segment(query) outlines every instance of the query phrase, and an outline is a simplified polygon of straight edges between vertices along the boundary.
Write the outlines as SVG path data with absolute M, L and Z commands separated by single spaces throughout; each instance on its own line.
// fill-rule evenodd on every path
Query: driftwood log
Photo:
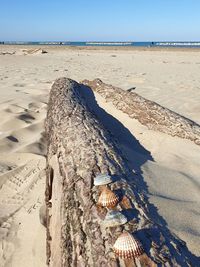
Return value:
M 188 251 L 186 244 L 168 230 L 165 223 L 160 218 L 155 208 L 149 203 L 144 190 L 140 184 L 138 177 L 128 166 L 118 146 L 117 142 L 113 140 L 112 136 L 90 110 L 84 93 L 85 87 L 67 78 L 60 78 L 53 84 L 50 94 L 46 123 L 46 130 L 48 143 L 47 162 L 46 196 L 47 216 L 47 265 L 55 267 L 92 266 L 103 267 L 118 266 L 198 266 L 198 259 Z M 112 228 L 104 228 L 102 222 L 107 211 L 97 205 L 100 188 L 93 186 L 93 180 L 96 175 L 101 173 L 108 173 L 115 176 L 115 182 L 110 186 L 120 198 L 120 202 L 116 208 L 123 211 L 129 221 L 123 226 Z M 112 249 L 113 244 L 119 235 L 124 229 L 134 234 L 141 242 L 145 252 L 137 261 L 117 259 Z
M 84 80 L 82 83 L 86 85 L 106 99 L 107 102 L 110 102 L 118 109 L 129 115 L 129 117 L 136 119 L 142 124 L 146 126 L 150 129 L 162 132 L 168 134 L 172 136 L 179 136 L 177 137 L 188 139 L 194 142 L 198 145 L 200 145 L 200 125 L 168 109 L 163 107 L 156 103 L 152 101 L 148 100 L 133 92 L 123 90 L 117 87 L 107 84 L 103 83 L 100 79 L 96 79 L 92 81 Z

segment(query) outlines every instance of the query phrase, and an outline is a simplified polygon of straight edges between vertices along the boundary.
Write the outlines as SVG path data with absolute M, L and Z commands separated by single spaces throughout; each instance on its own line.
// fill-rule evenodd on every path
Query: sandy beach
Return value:
M 0 267 L 46 266 L 45 244 L 46 240 L 46 234 L 45 227 L 39 223 L 39 210 L 44 201 L 45 183 L 45 162 L 46 149 L 44 131 L 44 122 L 46 115 L 49 91 L 56 78 L 67 77 L 79 81 L 86 79 L 91 80 L 99 78 L 105 82 L 126 90 L 131 88 L 140 95 L 180 114 L 200 124 L 200 49 L 179 49 L 105 48 L 51 47 L 45 46 L 41 48 L 48 53 L 41 53 L 41 49 L 34 53 L 25 53 L 24 49 L 35 49 L 41 47 L 0 45 L 0 185 Z M 122 150 L 131 166 L 134 164 L 136 171 L 141 172 L 147 187 L 149 200 L 158 210 L 169 229 L 185 242 L 191 252 L 200 257 L 200 248 L 199 244 L 200 236 L 199 222 L 200 206 L 200 173 L 199 169 L 200 155 L 200 147 L 191 141 L 150 130 L 114 107 L 99 95 L 95 94 L 98 105 L 122 124 L 144 149 L 140 149 L 130 139 L 126 133 L 119 131 L 117 124 L 112 124 L 101 118 L 105 125 L 117 139 Z

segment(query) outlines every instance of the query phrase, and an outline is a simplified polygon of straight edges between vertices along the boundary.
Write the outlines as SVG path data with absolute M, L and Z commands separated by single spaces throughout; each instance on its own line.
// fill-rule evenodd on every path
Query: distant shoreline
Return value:
M 125 42 L 118 41 L 114 42 L 103 42 L 97 41 L 77 42 L 68 42 L 60 41 L 50 42 L 46 41 L 42 42 L 20 42 L 10 41 L 12 42 L 6 41 L 0 41 L 0 45 L 20 45 L 18 46 L 25 45 L 34 45 L 34 46 L 38 45 L 47 46 L 45 45 L 52 46 L 70 46 L 85 47 L 89 46 L 96 47 L 146 47 L 150 48 L 151 47 L 155 48 L 156 47 L 163 47 L 168 48 L 166 47 L 185 48 L 200 48 L 200 41 L 192 42 L 194 41 L 187 41 L 183 42 L 177 41 L 169 41 L 143 42 L 133 42 L 129 41 Z
M 1 44 L 0 47 L 2 49 L 10 48 L 13 49 L 34 49 L 39 48 L 51 50 L 67 50 L 88 51 L 161 51 L 182 52 L 200 52 L 200 47 L 177 47 L 153 46 L 149 47 L 139 46 L 99 46 L 101 45 L 95 46 L 88 46 L 90 45 L 84 46 L 78 46 L 68 45 L 70 46 L 62 45 L 41 45 L 37 44 L 31 45 L 27 45 L 5 44 Z

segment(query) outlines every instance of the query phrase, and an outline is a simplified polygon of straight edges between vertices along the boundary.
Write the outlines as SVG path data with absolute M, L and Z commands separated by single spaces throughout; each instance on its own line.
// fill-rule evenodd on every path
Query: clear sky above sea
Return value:
M 0 41 L 83 41 L 178 41 L 200 41 L 200 0 L 0 0 Z

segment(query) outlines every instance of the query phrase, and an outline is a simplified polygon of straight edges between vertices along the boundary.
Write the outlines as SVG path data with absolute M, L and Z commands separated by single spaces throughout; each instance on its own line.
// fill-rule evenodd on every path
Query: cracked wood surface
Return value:
M 141 185 L 138 176 L 131 171 L 116 142 L 91 111 L 84 94 L 85 87 L 68 78 L 60 78 L 53 84 L 50 94 L 46 123 L 46 129 L 48 146 L 47 157 L 46 202 L 47 210 L 47 262 L 49 266 L 63 267 L 82 266 L 103 266 L 107 267 L 126 266 L 198 266 L 198 259 L 189 252 L 184 242 L 169 231 L 164 222 L 160 218 L 155 207 L 149 203 L 144 189 Z M 126 225 L 113 228 L 105 229 L 101 223 L 106 214 L 106 210 L 96 205 L 100 189 L 93 186 L 93 178 L 100 173 L 108 173 L 116 176 L 116 181 L 111 185 L 111 189 L 117 193 L 120 199 L 117 210 L 123 210 L 129 221 Z M 115 258 L 112 247 L 116 239 L 124 229 L 134 234 L 142 243 L 145 253 L 139 258 L 139 262 L 127 261 Z
M 188 139 L 194 142 L 198 145 L 200 145 L 200 127 L 197 123 L 182 116 L 168 109 L 163 107 L 156 103 L 152 101 L 148 100 L 133 92 L 123 90 L 117 87 L 107 84 L 103 83 L 100 79 L 96 79 L 92 81 L 84 80 L 82 83 L 86 85 L 106 99 L 107 102 L 110 102 L 118 109 L 129 115 L 129 117 L 136 119 L 142 124 L 148 127 L 149 129 L 162 132 L 168 134 L 172 136 L 179 136 L 177 137 Z

